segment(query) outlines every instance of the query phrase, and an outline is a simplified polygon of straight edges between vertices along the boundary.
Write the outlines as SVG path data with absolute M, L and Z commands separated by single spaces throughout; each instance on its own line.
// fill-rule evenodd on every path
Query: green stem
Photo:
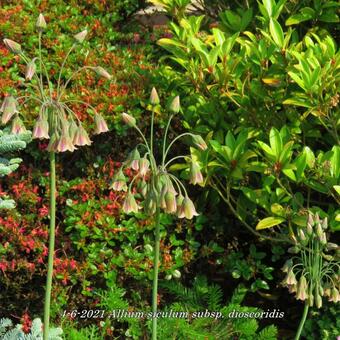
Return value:
M 156 214 L 155 219 L 155 242 L 154 265 L 153 285 L 152 300 L 152 310 L 153 314 L 152 325 L 152 340 L 157 340 L 157 319 L 156 315 L 157 311 L 158 285 L 158 274 L 159 264 L 160 242 L 160 211 L 159 204 L 157 204 Z
M 307 317 L 308 313 L 309 306 L 308 301 L 306 301 L 304 307 L 303 313 L 298 329 L 294 340 L 299 340 L 301 335 L 302 330 Z
M 50 156 L 50 219 L 49 242 L 48 265 L 48 269 L 47 276 L 45 297 L 44 310 L 44 322 L 43 339 L 48 340 L 49 329 L 50 311 L 50 306 L 52 283 L 53 268 L 53 264 L 55 241 L 55 222 L 56 200 L 56 184 L 55 161 L 55 153 L 51 151 Z

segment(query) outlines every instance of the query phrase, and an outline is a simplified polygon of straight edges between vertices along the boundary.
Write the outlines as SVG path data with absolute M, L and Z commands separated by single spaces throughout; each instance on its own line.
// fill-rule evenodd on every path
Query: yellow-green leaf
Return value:
M 285 221 L 285 218 L 279 217 L 268 217 L 259 221 L 256 227 L 256 230 L 260 230 L 270 228 L 279 224 Z

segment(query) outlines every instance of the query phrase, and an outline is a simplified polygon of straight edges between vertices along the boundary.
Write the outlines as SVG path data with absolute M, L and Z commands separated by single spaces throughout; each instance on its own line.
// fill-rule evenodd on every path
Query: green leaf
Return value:
M 295 174 L 292 169 L 283 169 L 282 172 L 284 174 L 290 179 L 295 182 L 296 181 L 296 177 Z
M 274 159 L 275 157 L 275 155 L 272 149 L 265 143 L 261 141 L 259 141 L 257 142 L 260 147 L 269 157 L 269 158 Z
M 279 132 L 276 128 L 272 128 L 270 131 L 270 133 L 269 137 L 271 149 L 273 150 L 274 154 L 276 157 L 278 160 L 282 151 L 282 140 L 281 136 Z
M 269 17 L 271 17 L 273 12 L 274 1 L 272 0 L 263 0 L 263 4 L 266 10 Z
M 311 108 L 313 106 L 307 102 L 309 101 L 306 101 L 293 98 L 290 98 L 283 101 L 284 106 L 285 105 L 292 105 L 299 106 L 307 108 Z
M 338 194 L 340 195 L 340 185 L 334 185 L 333 187 Z
M 331 161 L 331 173 L 334 178 L 339 178 L 340 174 L 340 147 L 336 145 L 332 148 L 333 154 L 333 155 L 330 161 Z
M 307 21 L 313 18 L 313 15 L 306 13 L 298 13 L 300 14 L 295 14 L 291 16 L 286 20 L 285 24 L 286 26 L 295 25 L 305 21 Z
M 275 43 L 281 48 L 283 48 L 284 40 L 284 34 L 281 26 L 278 21 L 272 18 L 271 17 L 269 27 L 270 33 Z
M 278 217 L 268 217 L 259 221 L 256 227 L 256 230 L 260 230 L 270 228 L 274 226 L 278 225 L 286 220 L 284 219 L 286 218 Z

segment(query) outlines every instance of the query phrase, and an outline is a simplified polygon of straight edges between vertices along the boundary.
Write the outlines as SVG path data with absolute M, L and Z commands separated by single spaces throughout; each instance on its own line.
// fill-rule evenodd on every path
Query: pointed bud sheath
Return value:
M 307 299 L 308 298 L 307 289 L 307 282 L 305 277 L 303 276 L 302 275 L 299 281 L 297 290 L 296 297 L 297 300 L 301 300 L 303 301 Z
M 16 116 L 12 122 L 11 133 L 15 134 L 19 134 L 23 133 L 27 131 L 21 119 L 17 116 Z
M 94 67 L 95 72 L 100 76 L 105 78 L 109 80 L 113 79 L 112 78 L 112 74 L 111 76 L 103 67 L 97 66 L 98 67 Z
M 171 104 L 170 105 L 169 110 L 174 113 L 178 113 L 180 110 L 180 100 L 179 96 L 176 96 L 173 100 Z
M 9 97 L 5 97 L 4 101 L 0 109 L 0 113 L 1 111 L 3 113 L 1 119 L 2 124 L 6 124 L 12 117 L 15 113 L 18 113 L 17 107 L 17 103 L 16 99 L 12 96 L 7 96 Z
M 160 102 L 158 94 L 155 88 L 153 87 L 151 92 L 150 99 L 150 103 L 153 105 L 158 105 Z
M 318 213 L 316 213 L 314 217 L 314 220 L 315 224 L 321 223 L 320 222 L 320 218 Z
M 207 145 L 203 139 L 200 135 L 193 135 L 192 138 L 194 143 L 197 148 L 203 151 L 204 151 L 208 148 Z
M 165 202 L 165 212 L 171 214 L 175 214 L 177 211 L 177 207 L 176 198 L 173 192 L 169 191 L 168 190 L 165 194 L 164 198 Z
M 319 238 L 321 238 L 322 233 L 323 235 L 323 230 L 321 224 L 322 223 L 318 223 L 316 226 L 316 233 Z
M 201 172 L 200 169 L 199 164 L 198 166 L 197 162 L 192 161 L 190 167 L 190 171 L 189 175 L 190 179 L 190 183 L 194 185 L 203 183 L 203 177 Z
M 4 39 L 3 41 L 5 45 L 8 50 L 15 54 L 21 54 L 22 52 L 21 45 L 12 40 L 8 39 Z
M 298 238 L 302 245 L 306 245 L 308 243 L 308 239 L 306 237 L 304 232 L 301 228 L 299 229 L 298 230 Z
M 137 148 L 136 148 L 130 152 L 127 158 L 127 166 L 132 168 L 133 170 L 137 171 L 139 170 L 139 166 L 140 154 Z
M 312 228 L 314 224 L 313 216 L 310 212 L 308 215 L 307 221 L 307 225 L 308 223 Z
M 27 80 L 31 80 L 34 75 L 36 71 L 36 66 L 35 62 L 36 58 L 33 59 L 28 63 L 26 68 L 25 79 Z
M 188 196 L 185 196 L 179 208 L 178 217 L 181 218 L 191 219 L 195 216 L 197 216 L 199 215 L 196 211 L 193 203 Z
M 306 231 L 308 236 L 311 237 L 313 234 L 313 230 L 312 223 L 311 225 L 308 221 L 307 224 Z
M 135 127 L 136 125 L 136 119 L 130 115 L 126 113 L 122 113 L 122 118 L 123 122 L 129 126 L 130 127 Z
M 324 218 L 321 224 L 323 230 L 326 230 L 328 226 L 328 221 L 327 217 L 325 218 Z
M 44 138 L 48 139 L 50 138 L 48 133 L 49 131 L 48 121 L 40 118 L 38 118 L 34 125 L 32 137 L 34 139 L 44 139 Z
M 293 263 L 292 259 L 288 259 L 285 263 L 281 270 L 286 273 L 288 273 L 288 270 L 292 267 Z
M 90 140 L 86 131 L 83 127 L 84 126 L 80 125 L 77 130 L 74 137 L 73 142 L 74 145 L 77 146 L 91 145 L 92 142 Z
M 112 184 L 110 187 L 110 189 L 112 189 L 116 191 L 125 191 L 127 190 L 127 186 L 126 184 L 127 180 L 123 172 L 122 168 L 120 168 L 118 172 L 114 175 Z
M 105 132 L 109 131 L 108 127 L 104 119 L 101 115 L 96 114 L 94 117 L 95 125 L 95 129 L 94 133 L 97 134 L 105 133 Z
M 128 193 L 123 204 L 123 211 L 128 214 L 132 212 L 137 213 L 140 208 L 141 208 L 137 203 L 134 197 L 131 193 L 132 192 L 128 192 Z
M 326 245 L 327 243 L 326 235 L 325 232 L 322 232 L 321 236 L 320 234 L 320 242 L 322 245 Z
M 37 20 L 36 25 L 37 30 L 41 32 L 42 31 L 47 27 L 46 22 L 44 17 L 40 12 L 40 14 Z
M 88 33 L 87 30 L 84 30 L 80 32 L 75 35 L 74 34 L 74 39 L 79 43 L 83 43 L 83 42 L 85 39 Z
M 148 159 L 144 157 L 139 160 L 139 172 L 140 176 L 145 177 L 145 176 L 147 173 L 148 172 L 150 163 Z

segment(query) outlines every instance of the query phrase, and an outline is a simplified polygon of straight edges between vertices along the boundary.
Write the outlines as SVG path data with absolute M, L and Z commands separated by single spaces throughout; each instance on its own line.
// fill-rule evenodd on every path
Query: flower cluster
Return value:
M 174 175 L 169 173 L 167 170 L 168 165 L 176 158 L 189 158 L 186 156 L 178 156 L 166 163 L 166 158 L 171 147 L 176 140 L 181 137 L 186 135 L 190 135 L 195 146 L 203 150 L 207 149 L 207 145 L 201 136 L 185 133 L 177 137 L 166 147 L 167 132 L 171 121 L 174 115 L 180 111 L 180 100 L 178 96 L 174 98 L 169 108 L 171 113 L 164 136 L 163 143 L 163 154 L 161 166 L 157 164 L 153 153 L 153 129 L 154 109 L 160 102 L 158 94 L 155 88 L 153 88 L 150 97 L 150 102 L 153 110 L 152 115 L 150 143 L 148 142 L 143 134 L 136 124 L 136 119 L 127 113 L 122 113 L 122 119 L 125 124 L 136 129 L 142 136 L 144 143 L 139 145 L 130 153 L 120 169 L 115 173 L 111 187 L 115 191 L 127 191 L 126 197 L 123 206 L 124 213 L 137 212 L 142 208 L 148 215 L 155 215 L 157 208 L 161 209 L 166 213 L 175 214 L 180 218 L 184 218 L 191 219 L 198 214 L 191 199 L 189 197 L 185 187 L 181 181 Z M 191 160 L 191 164 L 189 173 L 190 179 L 190 183 L 195 184 L 203 183 L 203 177 L 198 162 Z M 128 179 L 124 172 L 126 168 L 132 169 L 136 174 L 127 186 Z M 142 156 L 139 149 L 143 147 L 146 151 Z M 132 185 L 136 182 L 136 192 L 133 192 Z M 141 198 L 142 203 L 136 201 L 137 197 Z
M 91 141 L 86 131 L 78 117 L 70 107 L 69 103 L 76 102 L 73 100 L 63 100 L 65 91 L 69 83 L 76 74 L 84 70 L 92 70 L 100 76 L 110 80 L 112 77 L 105 69 L 99 66 L 85 66 L 76 71 L 62 85 L 61 77 L 65 63 L 70 53 L 75 49 L 77 45 L 83 42 L 87 34 L 86 30 L 74 35 L 74 43 L 66 55 L 61 66 L 58 79 L 56 86 L 53 86 L 46 68 L 41 56 L 41 37 L 42 33 L 46 27 L 46 22 L 42 14 L 40 14 L 36 23 L 36 28 L 39 35 L 39 55 L 31 59 L 27 57 L 18 43 L 9 39 L 4 39 L 4 43 L 8 50 L 17 55 L 26 63 L 25 79 L 32 82 L 30 85 L 38 90 L 37 96 L 23 96 L 16 99 L 10 95 L 5 98 L 0 110 L 2 114 L 1 119 L 2 124 L 6 124 L 12 119 L 12 125 L 11 129 L 12 133 L 17 134 L 24 132 L 26 130 L 20 115 L 18 100 L 23 100 L 23 104 L 33 100 L 38 103 L 40 108 L 39 113 L 34 125 L 32 137 L 38 139 L 49 139 L 47 151 L 52 152 L 58 152 L 73 151 L 79 146 L 90 145 Z M 90 105 L 81 101 L 76 101 L 85 105 L 93 111 L 95 127 L 94 133 L 97 134 L 103 133 L 108 131 L 108 127 L 103 117 Z
M 340 296 L 339 292 L 340 286 L 340 268 L 339 261 L 336 260 L 337 253 L 333 256 L 326 253 L 330 251 L 336 251 L 339 249 L 338 245 L 327 241 L 326 232 L 328 226 L 327 217 L 321 221 L 318 214 L 313 215 L 309 213 L 306 230 L 299 229 L 297 234 L 296 245 L 290 248 L 288 252 L 297 255 L 286 261 L 282 269 L 287 274 L 283 281 L 283 285 L 288 287 L 289 291 L 296 294 L 296 300 L 306 300 L 310 307 L 314 305 L 318 308 L 322 308 L 322 297 L 328 297 L 328 300 L 335 303 L 340 301 Z

